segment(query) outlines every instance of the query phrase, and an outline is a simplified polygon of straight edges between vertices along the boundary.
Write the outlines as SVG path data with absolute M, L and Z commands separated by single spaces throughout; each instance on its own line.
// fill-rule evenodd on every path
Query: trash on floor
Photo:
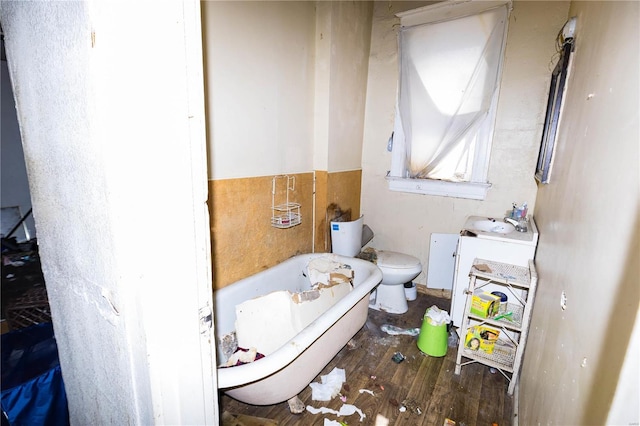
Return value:
M 375 426 L 388 426 L 389 424 L 389 419 L 379 414 L 377 414 L 375 421 Z
M 403 406 L 404 407 L 408 410 L 417 415 L 421 415 L 422 413 L 422 409 L 416 401 L 412 399 L 406 399 L 402 401 L 401 409 Z M 402 409 L 399 411 L 405 412 Z
M 381 330 L 390 335 L 404 335 L 417 336 L 420 332 L 420 328 L 412 328 L 404 329 L 393 325 L 387 324 L 383 324 L 380 328 Z
M 339 416 L 348 416 L 353 414 L 358 413 L 360 417 L 360 422 L 367 416 L 359 408 L 353 405 L 349 404 L 343 404 L 339 411 L 334 410 L 323 406 L 318 408 L 308 405 L 307 404 L 306 410 L 312 414 L 316 414 L 320 413 L 325 414 L 333 414 Z
M 329 374 L 321 376 L 321 383 L 314 382 L 309 384 L 312 389 L 312 399 L 316 401 L 329 401 L 333 398 L 338 395 L 342 387 L 342 384 L 346 381 L 345 370 L 335 367 Z
M 455 426 L 456 424 L 456 422 L 450 419 L 446 418 L 445 419 L 443 425 L 444 426 Z
M 359 392 L 360 394 L 365 393 L 365 392 L 371 394 L 369 395 L 375 396 L 374 392 L 368 389 L 360 389 Z
M 448 344 L 447 342 L 448 347 L 457 347 L 459 342 L 459 338 L 457 333 L 455 329 L 453 328 L 452 328 L 449 333 L 448 340 Z
M 392 357 L 392 359 L 394 362 L 399 364 L 400 363 L 406 359 L 406 358 L 402 353 L 398 352 L 396 352 Z
M 305 406 L 298 396 L 294 396 L 296 397 L 291 398 L 287 401 L 289 408 L 290 412 L 293 414 L 299 414 L 305 411 Z

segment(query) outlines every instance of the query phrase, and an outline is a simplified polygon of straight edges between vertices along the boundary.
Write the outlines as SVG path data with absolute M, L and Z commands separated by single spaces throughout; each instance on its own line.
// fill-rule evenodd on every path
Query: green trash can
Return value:
M 425 354 L 435 357 L 442 357 L 446 355 L 448 345 L 447 322 L 440 325 L 433 325 L 431 319 L 425 315 L 420 331 L 417 342 L 418 348 Z

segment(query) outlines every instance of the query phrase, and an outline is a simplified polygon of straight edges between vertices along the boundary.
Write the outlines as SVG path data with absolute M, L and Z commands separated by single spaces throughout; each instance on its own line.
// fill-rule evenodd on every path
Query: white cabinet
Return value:
M 527 267 L 529 260 L 534 260 L 538 237 L 538 232 L 533 217 L 529 219 L 528 231 L 524 233 L 515 231 L 505 235 L 481 232 L 468 232 L 467 224 L 482 218 L 476 217 L 469 217 L 461 232 L 456 252 L 456 262 L 450 315 L 454 326 L 460 327 L 462 322 L 466 300 L 466 292 L 469 286 L 469 275 L 474 259 L 478 258 L 520 266 Z M 490 283 L 482 290 L 491 292 L 501 290 L 496 286 Z

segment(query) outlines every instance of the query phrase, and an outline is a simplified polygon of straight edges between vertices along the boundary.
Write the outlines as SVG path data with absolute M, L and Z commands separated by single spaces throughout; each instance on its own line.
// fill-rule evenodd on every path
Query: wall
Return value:
M 576 47 L 559 132 L 550 184 L 539 187 L 536 207 L 540 239 L 536 261 L 540 280 L 521 380 L 520 417 L 521 424 L 633 424 L 639 422 L 637 378 L 618 382 L 625 357 L 639 362 L 638 346 L 629 343 L 639 338 L 638 329 L 631 330 L 637 321 L 639 305 L 639 275 L 638 241 L 640 237 L 638 143 L 640 139 L 639 32 L 640 5 L 636 2 L 603 2 L 573 1 L 568 16 L 577 16 Z M 614 397 L 633 402 L 630 406 L 615 405 L 615 413 L 608 412 Z M 563 311 L 559 305 L 562 291 L 567 295 L 567 308 Z M 607 415 L 614 419 L 617 423 L 607 423 Z M 634 370 L 627 367 L 624 374 Z
M 0 3 L 0 17 L 4 32 L 38 234 L 38 242 L 72 424 L 218 424 L 215 359 L 210 328 L 201 326 L 200 315 L 212 309 L 206 202 L 206 161 L 201 40 L 199 2 L 155 2 L 150 20 L 148 3 L 112 4 L 81 2 L 5 2 Z
M 366 2 L 216 2 L 203 2 L 203 11 L 208 122 L 210 207 L 214 258 L 214 287 L 219 288 L 299 253 L 326 250 L 326 208 L 334 202 L 358 215 L 360 210 L 360 173 L 362 136 L 372 3 Z M 291 193 L 292 200 L 301 204 L 302 224 L 286 230 L 270 227 L 271 178 L 282 173 L 296 177 L 296 190 Z
M 31 201 L 20 133 L 11 83 L 7 63 L 4 59 L 1 63 L 1 88 L 0 93 L 2 105 L 0 110 L 1 114 L 1 134 L 0 138 L 2 147 L 1 164 L 0 191 L 2 207 L 9 207 L 20 206 L 20 213 L 24 216 L 31 208 Z M 30 238 L 36 238 L 35 224 L 32 214 L 25 221 Z M 27 240 L 24 230 L 21 226 L 13 236 L 19 241 Z
M 533 177 L 544 117 L 551 61 L 555 45 L 555 36 L 566 19 L 569 2 L 537 2 L 515 1 L 510 17 L 505 59 L 488 180 L 493 184 L 485 201 L 479 201 L 393 192 L 389 191 L 385 177 L 391 163 L 391 153 L 387 152 L 387 141 L 393 129 L 398 71 L 397 58 L 397 34 L 399 23 L 396 13 L 425 5 L 430 2 L 375 2 L 367 92 L 363 154 L 362 210 L 366 220 L 376 234 L 371 245 L 378 248 L 399 251 L 419 257 L 423 265 L 423 272 L 415 281 L 426 284 L 430 237 L 432 233 L 458 233 L 467 215 L 500 216 L 515 202 L 527 202 L 535 215 L 536 187 Z

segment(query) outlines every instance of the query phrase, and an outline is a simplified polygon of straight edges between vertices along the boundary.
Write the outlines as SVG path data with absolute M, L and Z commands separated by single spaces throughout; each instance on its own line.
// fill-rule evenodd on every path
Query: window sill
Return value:
M 423 179 L 416 179 L 393 177 L 387 177 L 389 189 L 393 191 L 415 193 L 427 195 L 431 195 L 480 200 L 484 200 L 488 190 L 492 185 L 488 183 L 454 182 L 443 181 Z

